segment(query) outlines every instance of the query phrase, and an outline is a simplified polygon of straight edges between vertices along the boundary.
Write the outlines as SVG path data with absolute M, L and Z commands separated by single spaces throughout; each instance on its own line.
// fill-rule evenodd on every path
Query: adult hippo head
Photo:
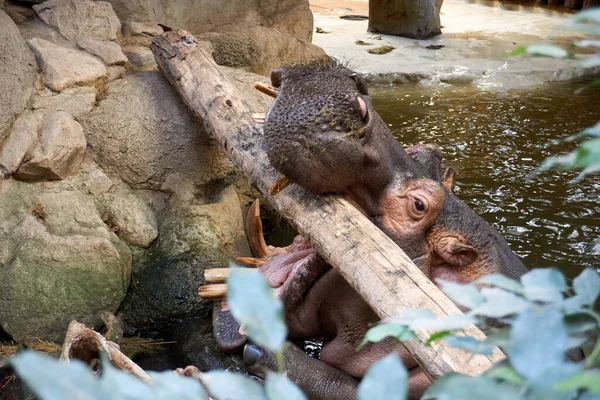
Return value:
M 334 59 L 326 58 L 320 61 L 274 70 L 271 75 L 272 85 L 278 89 L 278 94 L 266 117 L 264 127 L 264 146 L 272 165 L 290 180 L 316 194 L 341 193 L 390 236 L 433 281 L 437 278 L 463 283 L 470 282 L 485 274 L 497 272 L 516 279 L 527 270 L 501 236 L 466 205 L 452 194 L 453 173 L 441 174 L 441 152 L 433 146 L 416 146 L 405 151 L 373 108 L 366 84 L 362 77 Z

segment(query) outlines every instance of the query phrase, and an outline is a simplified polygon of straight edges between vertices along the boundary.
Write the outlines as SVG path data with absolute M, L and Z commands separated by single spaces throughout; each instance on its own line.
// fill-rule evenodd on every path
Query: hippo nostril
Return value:
M 357 100 L 359 104 L 361 115 L 362 118 L 365 119 L 367 115 L 368 112 L 366 103 L 365 102 L 361 97 L 357 97 Z
M 282 68 L 277 68 L 273 70 L 272 71 L 270 76 L 271 80 L 271 85 L 277 88 L 281 87 L 281 82 L 284 69 Z
M 255 364 L 263 355 L 263 351 L 260 347 L 250 344 L 246 344 L 243 351 L 243 361 L 246 366 L 251 366 Z

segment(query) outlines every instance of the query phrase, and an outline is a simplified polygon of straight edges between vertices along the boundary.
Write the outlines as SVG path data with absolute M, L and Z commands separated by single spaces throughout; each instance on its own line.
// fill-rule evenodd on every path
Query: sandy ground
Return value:
M 341 15 L 353 14 L 368 15 L 368 0 L 310 0 L 316 27 L 324 28 L 332 33 L 313 33 L 313 43 L 322 47 L 328 54 L 350 62 L 354 69 L 370 76 L 370 80 L 379 82 L 440 81 L 455 83 L 472 82 L 482 87 L 507 88 L 526 86 L 569 76 L 576 61 L 572 60 L 564 61 L 538 57 L 520 56 L 507 56 L 508 52 L 521 45 L 548 43 L 563 45 L 570 43 L 577 36 L 563 25 L 571 14 L 536 8 L 524 8 L 520 6 L 492 6 L 481 4 L 474 0 L 444 0 L 441 13 L 442 34 L 429 40 L 417 40 L 385 35 L 377 35 L 367 32 L 368 20 L 356 21 L 340 19 Z M 367 49 L 391 44 L 396 50 L 383 55 L 368 54 Z M 440 49 L 427 49 L 431 45 L 442 45 Z M 370 45 L 356 45 L 357 40 L 365 42 Z

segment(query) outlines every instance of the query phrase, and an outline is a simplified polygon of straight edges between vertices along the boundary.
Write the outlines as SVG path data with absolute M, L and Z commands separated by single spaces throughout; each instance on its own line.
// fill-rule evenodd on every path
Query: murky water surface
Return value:
M 528 267 L 556 266 L 573 278 L 585 266 L 600 266 L 600 173 L 575 184 L 568 183 L 577 175 L 577 171 L 551 170 L 531 179 L 527 177 L 546 157 L 559 154 L 573 149 L 573 143 L 545 147 L 552 140 L 576 133 L 600 120 L 600 89 L 588 89 L 579 94 L 574 93 L 582 84 L 552 83 L 524 91 L 483 91 L 472 86 L 432 85 L 371 86 L 370 91 L 376 109 L 402 144 L 407 146 L 419 143 L 435 143 L 441 147 L 447 163 L 458 170 L 456 194 L 503 234 L 513 249 Z

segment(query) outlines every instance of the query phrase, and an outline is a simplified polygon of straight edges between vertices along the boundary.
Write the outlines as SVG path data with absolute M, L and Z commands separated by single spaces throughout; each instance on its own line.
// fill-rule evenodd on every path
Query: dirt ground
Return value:
M 368 15 L 368 0 L 310 0 L 309 2 L 311 10 L 315 13 L 318 13 L 324 15 L 338 15 L 349 14 Z

